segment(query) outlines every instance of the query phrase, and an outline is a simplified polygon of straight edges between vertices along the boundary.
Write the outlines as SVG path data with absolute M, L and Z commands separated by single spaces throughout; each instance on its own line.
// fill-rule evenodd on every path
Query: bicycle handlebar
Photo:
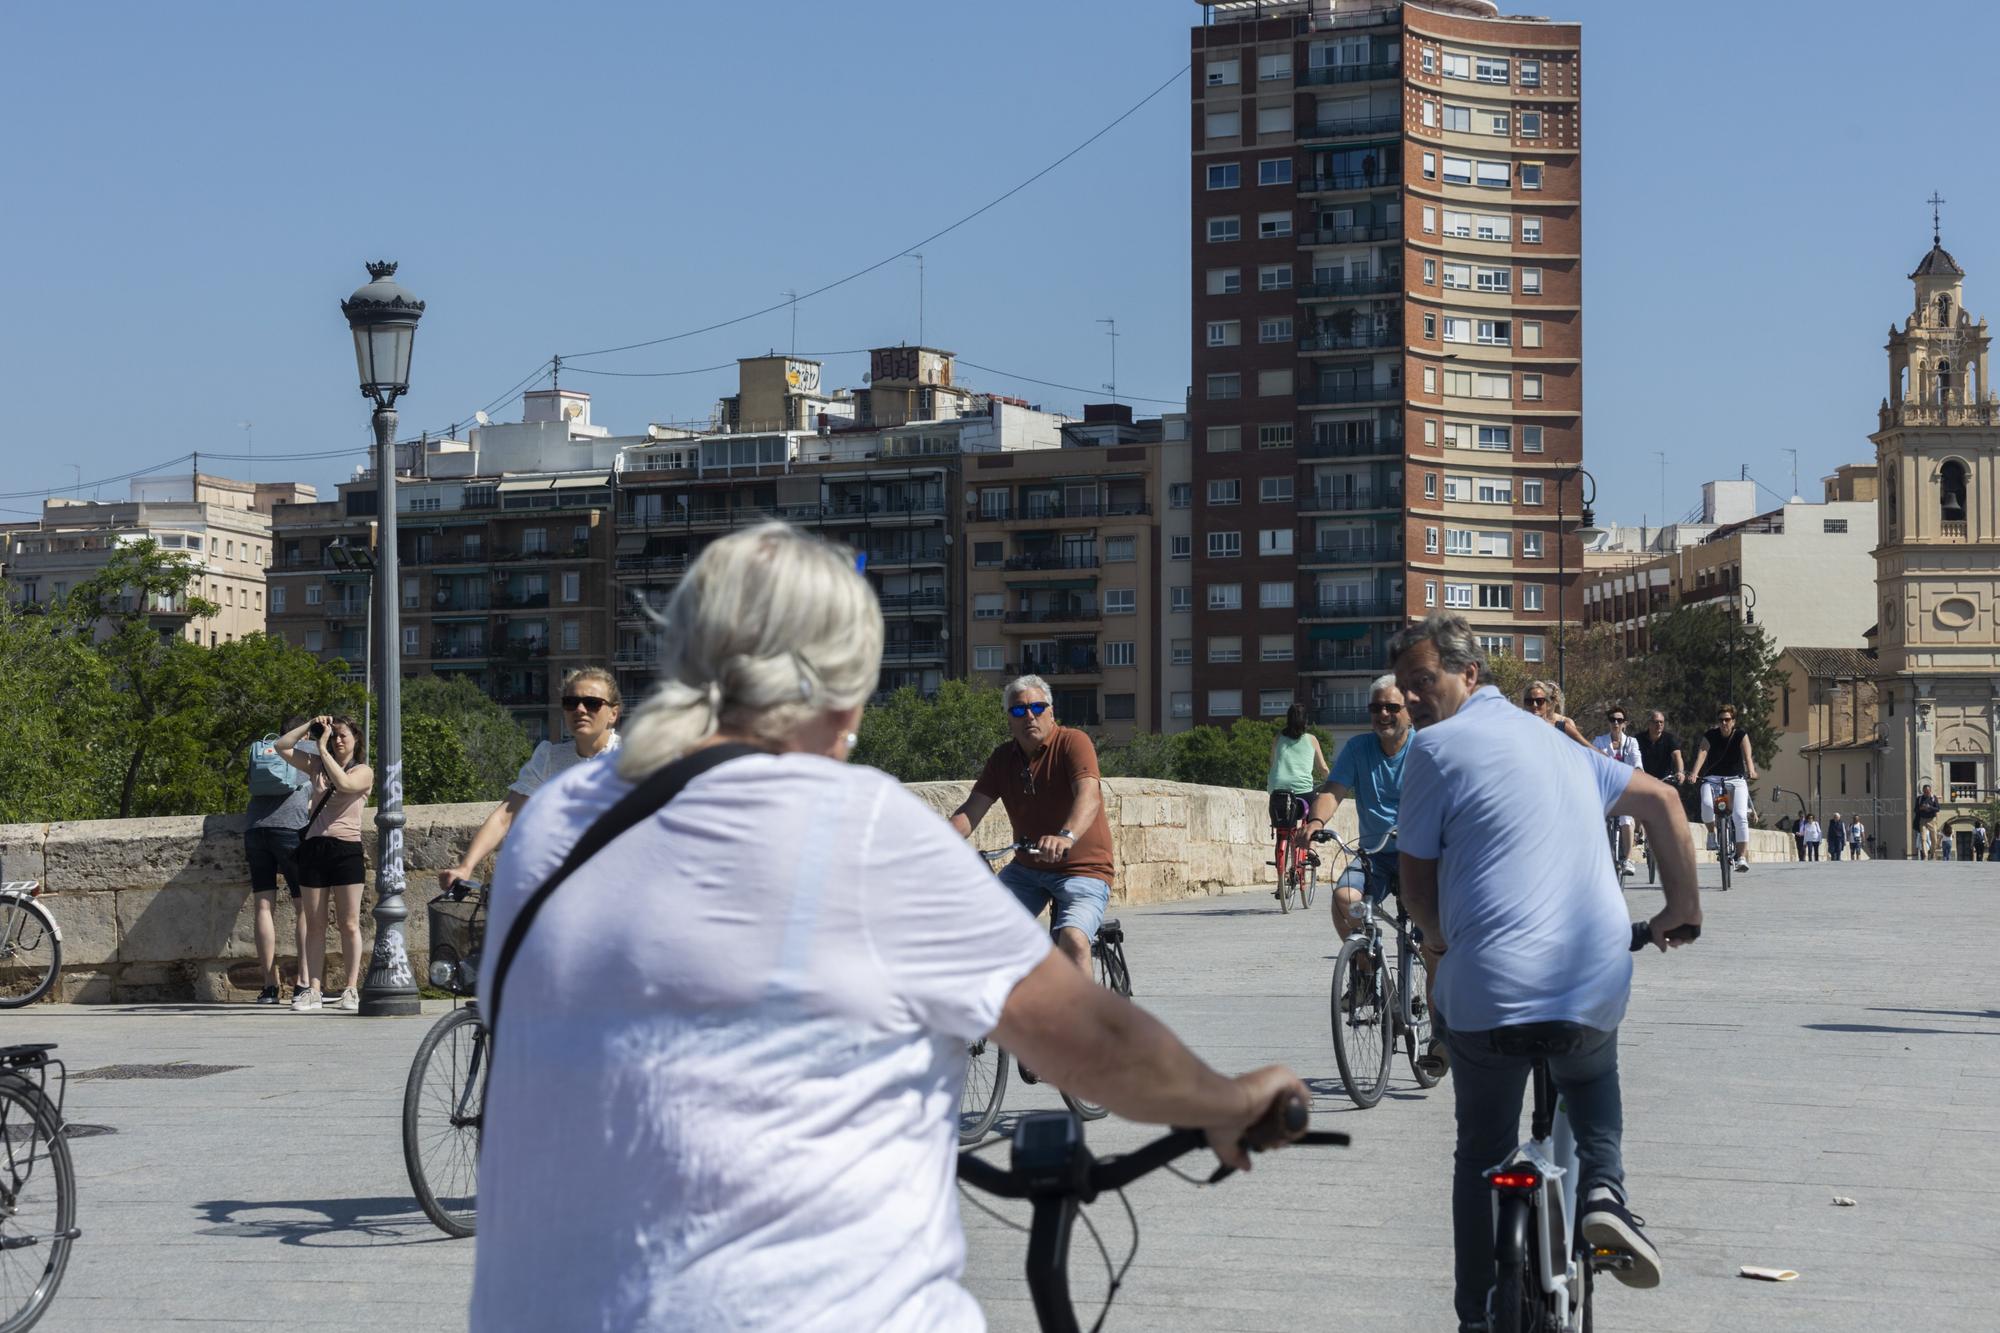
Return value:
M 1650 921 L 1634 921 L 1632 925 L 1631 952 L 1639 952 L 1655 943 Z M 1698 924 L 1686 924 L 1669 930 L 1668 939 L 1682 942 L 1690 942 L 1700 937 L 1702 927 Z

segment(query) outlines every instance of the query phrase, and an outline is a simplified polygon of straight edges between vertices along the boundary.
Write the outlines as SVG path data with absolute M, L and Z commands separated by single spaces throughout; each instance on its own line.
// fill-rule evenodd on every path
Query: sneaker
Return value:
M 279 989 L 275 984 L 262 988 L 254 1002 L 258 1005 L 265 1006 L 275 1006 L 279 1004 Z
M 1626 877 L 1635 876 L 1637 872 L 1633 860 L 1627 859 L 1620 864 L 1619 872 L 1621 876 Z
M 1748 873 L 1751 869 L 1750 864 L 1745 858 L 1738 858 L 1735 863 L 1734 868 L 1737 873 Z
M 339 999 L 334 1007 L 345 1012 L 358 1012 L 360 1002 L 357 989 L 351 987 L 344 989 Z
M 1017 1062 L 1016 1068 L 1024 1083 L 1034 1086 L 1040 1082 L 1039 1077 L 1025 1065 Z
M 1585 1242 L 1595 1249 L 1611 1250 L 1632 1257 L 1631 1265 L 1613 1268 L 1614 1275 L 1627 1286 L 1648 1289 L 1659 1286 L 1662 1275 L 1662 1258 L 1643 1232 L 1643 1220 L 1630 1212 L 1623 1201 L 1611 1187 L 1599 1184 L 1586 1197 L 1580 1226 Z
M 296 990 L 292 1002 L 292 1007 L 295 1012 L 318 1011 L 322 1006 L 322 997 L 318 987 Z
M 1424 1054 L 1418 1058 L 1417 1064 L 1426 1075 L 1435 1078 L 1440 1078 L 1450 1069 L 1446 1045 L 1443 1040 L 1433 1037 L 1430 1041 Z

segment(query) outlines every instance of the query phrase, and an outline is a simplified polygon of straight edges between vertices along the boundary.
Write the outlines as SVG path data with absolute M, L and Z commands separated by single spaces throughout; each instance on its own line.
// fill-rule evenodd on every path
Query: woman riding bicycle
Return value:
M 1271 823 L 1274 829 L 1295 828 L 1301 824 L 1309 802 L 1330 770 L 1318 738 L 1307 729 L 1307 715 L 1304 705 L 1293 703 L 1288 710 L 1283 728 L 1273 739 L 1267 776 Z M 1285 862 L 1278 863 L 1279 897 L 1284 895 Z
M 955 1127 L 969 1043 L 990 1033 L 1053 1080 L 1134 1119 L 1203 1126 L 1225 1162 L 1247 1165 L 1239 1137 L 1300 1081 L 1281 1067 L 1228 1079 L 1203 1066 L 1165 1027 L 1070 964 L 945 822 L 892 778 L 846 764 L 865 701 L 878 686 L 884 624 L 875 594 L 844 551 L 773 522 L 720 538 L 700 555 L 665 610 L 658 687 L 629 723 L 616 765 L 586 764 L 553 781 L 521 812 L 492 888 L 489 939 L 507 939 L 526 899 L 555 874 L 589 827 L 641 784 L 687 774 L 684 787 L 560 880 L 522 936 L 503 988 L 487 990 L 496 1041 L 485 1105 L 473 1329 L 681 1327 L 972 1330 L 984 1321 L 958 1280 L 965 1256 L 954 1187 Z

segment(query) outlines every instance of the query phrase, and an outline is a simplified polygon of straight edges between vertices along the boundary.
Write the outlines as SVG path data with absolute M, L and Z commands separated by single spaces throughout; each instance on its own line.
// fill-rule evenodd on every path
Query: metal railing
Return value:
M 947 559 L 943 547 L 866 549 L 869 568 L 902 565 L 944 563 Z
M 1297 192 L 1303 195 L 1309 194 L 1367 190 L 1398 185 L 1401 180 L 1400 170 L 1394 167 L 1372 171 L 1340 172 L 1324 175 L 1299 177 L 1297 181 Z
M 488 658 L 493 654 L 483 640 L 462 642 L 433 642 L 430 655 L 434 659 L 482 660 Z
M 1299 242 L 1302 246 L 1383 242 L 1400 239 L 1400 227 L 1383 224 L 1308 228 L 1300 230 L 1297 234 Z
M 967 511 L 967 521 L 1036 521 L 1048 519 L 1137 516 L 1152 513 L 1149 502 L 1132 500 L 1096 500 L 1074 501 L 1034 499 L 1005 505 L 982 504 Z
M 1309 405 L 1361 404 L 1394 401 L 1404 396 L 1404 387 L 1401 383 L 1379 384 L 1370 383 L 1337 385 L 1307 384 L 1297 390 L 1297 402 Z
M 685 572 L 692 559 L 686 555 L 657 555 L 629 554 L 616 557 L 616 569 L 622 572 L 643 572 L 661 574 L 680 574 Z
M 1354 458 L 1400 452 L 1403 436 L 1400 428 L 1377 430 L 1372 437 L 1358 440 L 1337 439 L 1305 441 L 1297 446 L 1300 457 L 1305 459 Z
M 1102 611 L 1093 607 L 1074 608 L 1062 607 L 1058 608 L 1014 608 L 1007 611 L 1005 618 L 1006 623 L 1056 623 L 1093 621 L 1102 619 Z
M 1399 489 L 1385 488 L 1379 492 L 1369 487 L 1349 488 L 1313 488 L 1301 501 L 1300 508 L 1336 511 L 1401 508 L 1404 493 Z
M 903 663 L 942 659 L 945 652 L 943 640 L 927 640 L 889 641 L 884 645 L 882 658 L 883 662 L 896 662 Z
M 494 597 L 494 609 L 523 609 L 546 608 L 550 603 L 549 594 L 545 591 L 537 593 L 508 594 Z
M 1309 718 L 1314 724 L 1346 726 L 1365 724 L 1370 721 L 1366 706 L 1327 705 L 1312 705 L 1309 709 Z
M 1305 559 L 1317 563 L 1348 564 L 1400 561 L 1404 548 L 1400 543 L 1370 543 L 1330 544 L 1308 549 Z
M 1057 551 L 1023 553 L 1007 557 L 1003 563 L 1003 568 L 1012 571 L 1031 571 L 1095 569 L 1100 567 L 1100 558 L 1095 554 L 1086 554 Z
M 878 603 L 884 612 L 901 611 L 941 610 L 945 605 L 945 594 L 943 589 L 928 589 L 912 593 L 896 594 L 878 594 Z
M 1302 121 L 1297 124 L 1296 133 L 1300 139 L 1325 139 L 1380 134 L 1402 129 L 1401 114 L 1384 116 L 1352 117 L 1322 121 L 1316 120 Z
M 1299 350 L 1303 352 L 1318 352 L 1363 350 L 1401 346 L 1401 338 L 1397 333 L 1385 329 L 1356 334 L 1344 334 L 1328 332 L 1306 334 L 1297 338 Z
M 1099 657 L 1094 653 L 1089 655 L 1068 657 L 1050 657 L 1027 656 L 1017 663 L 1008 664 L 1008 673 L 1015 675 L 1071 676 L 1101 674 L 1102 669 Z
M 1320 598 L 1306 604 L 1303 614 L 1308 617 L 1328 619 L 1373 619 L 1398 618 L 1404 615 L 1404 605 L 1400 600 L 1382 599 Z
M 1315 651 L 1306 658 L 1305 669 L 1312 671 L 1380 671 L 1388 667 L 1387 653 L 1383 648 L 1373 645 L 1357 649 Z
M 1326 300 L 1394 293 L 1401 294 L 1404 282 L 1400 276 L 1372 276 L 1335 282 L 1308 282 L 1299 284 L 1296 289 L 1300 300 Z
M 1304 86 L 1321 86 L 1395 79 L 1401 76 L 1401 62 L 1374 62 L 1370 63 L 1311 67 L 1295 77 L 1295 83 Z

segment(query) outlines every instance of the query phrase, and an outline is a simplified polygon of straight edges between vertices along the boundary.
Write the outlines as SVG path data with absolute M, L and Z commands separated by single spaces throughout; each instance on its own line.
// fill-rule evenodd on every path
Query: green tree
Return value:
M 97 818 L 111 812 L 107 794 L 115 789 L 117 766 L 107 736 L 118 705 L 102 660 L 70 625 L 38 608 L 18 608 L 0 591 L 0 714 L 0 824 Z
M 404 680 L 401 693 L 405 751 L 406 798 L 415 804 L 428 800 L 500 800 L 534 748 L 513 716 L 464 677 L 426 676 Z M 475 780 L 469 788 L 444 780 L 444 774 L 453 771 L 451 760 L 440 761 L 438 790 L 469 793 L 455 796 L 417 796 L 410 747 L 413 724 L 420 719 L 436 720 L 458 739 L 464 761 Z
M 1604 719 L 1613 706 L 1632 710 L 1644 706 L 1638 697 L 1647 686 L 1648 676 L 1642 663 L 1625 656 L 1616 631 L 1606 625 L 1586 630 L 1572 630 L 1566 633 L 1561 663 L 1563 710 L 1586 736 L 1593 737 L 1608 729 Z M 1555 681 L 1560 671 L 1554 658 L 1532 663 L 1507 655 L 1497 655 L 1488 661 L 1491 680 L 1511 702 L 1518 702 L 1531 680 Z
M 1775 752 L 1778 732 L 1771 718 L 1772 703 L 1784 681 L 1777 664 L 1779 652 L 1761 625 L 1735 625 L 1729 610 L 1714 603 L 1680 606 L 1655 618 L 1650 625 L 1651 651 L 1642 664 L 1639 707 L 1659 708 L 1687 745 L 1690 771 L 1701 733 L 1711 727 L 1720 704 L 1735 703 L 1739 724 L 1748 732 L 1758 763 L 1767 763 Z
M 254 740 L 319 714 L 345 714 L 359 719 L 365 715 L 366 693 L 361 686 L 343 679 L 344 662 L 325 663 L 274 634 L 255 634 L 205 650 L 211 682 L 203 706 L 210 721 L 208 740 L 229 783 L 232 799 L 224 808 L 238 808 L 247 797 L 248 747 Z
M 1121 744 L 1102 747 L 1099 752 L 1100 772 L 1107 777 L 1146 778 L 1177 781 L 1181 759 L 1180 737 L 1148 732 L 1138 732 Z
M 418 714 L 405 718 L 402 731 L 402 749 L 406 800 L 411 804 L 426 804 L 496 800 L 490 786 L 472 764 L 463 735 L 440 717 Z
M 1010 738 L 1000 689 L 963 679 L 944 681 L 934 699 L 927 700 L 911 686 L 898 690 L 884 704 L 865 710 L 853 756 L 855 762 L 871 765 L 905 782 L 970 780 L 977 777 L 993 750 Z

